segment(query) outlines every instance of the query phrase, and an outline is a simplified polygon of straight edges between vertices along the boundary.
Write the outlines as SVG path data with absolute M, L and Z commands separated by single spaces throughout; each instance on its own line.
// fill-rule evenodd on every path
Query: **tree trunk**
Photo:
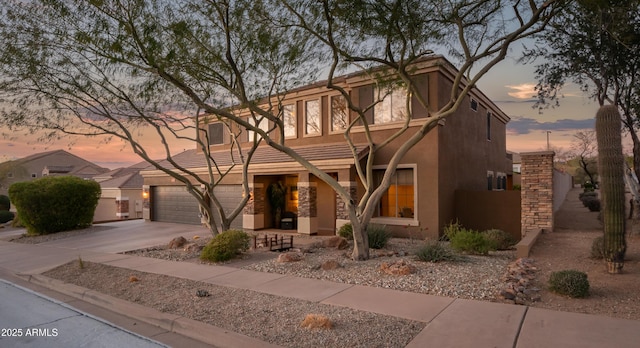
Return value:
M 352 255 L 352 259 L 360 261 L 369 259 L 369 246 L 368 237 L 365 225 L 364 225 L 359 222 L 355 225 L 352 221 L 354 243 L 354 247 Z
M 625 226 L 625 206 L 624 163 L 621 140 L 621 123 L 619 111 L 615 105 L 606 105 L 599 108 L 596 117 L 596 131 L 599 155 L 598 156 L 598 170 L 600 174 L 600 190 L 603 207 L 604 243 L 604 257 L 607 264 L 607 271 L 612 274 L 622 273 L 626 251 Z

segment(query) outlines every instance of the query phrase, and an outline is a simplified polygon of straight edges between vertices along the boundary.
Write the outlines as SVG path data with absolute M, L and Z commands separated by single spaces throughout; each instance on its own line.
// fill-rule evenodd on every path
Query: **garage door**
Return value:
M 188 192 L 184 186 L 158 186 L 152 188 L 153 196 L 153 220 L 157 221 L 183 223 L 190 224 L 200 224 L 199 207 L 196 199 Z M 223 207 L 226 214 L 229 214 L 239 203 L 242 198 L 242 189 L 241 185 L 219 185 L 214 188 L 214 193 Z M 231 228 L 242 229 L 242 214 L 241 214 L 231 223 Z
M 157 186 L 152 188 L 153 220 L 164 222 L 170 222 L 190 224 L 200 224 L 199 207 L 197 200 L 188 192 L 184 186 Z

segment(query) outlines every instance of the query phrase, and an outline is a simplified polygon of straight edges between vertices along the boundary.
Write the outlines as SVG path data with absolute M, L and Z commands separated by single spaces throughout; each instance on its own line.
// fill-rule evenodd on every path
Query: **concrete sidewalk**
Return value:
M 116 227 L 111 233 L 103 236 L 102 246 L 94 236 L 90 249 L 81 248 L 78 242 L 29 245 L 0 242 L 0 266 L 22 275 L 31 282 L 46 285 L 69 295 L 113 308 L 119 308 L 123 313 L 181 333 L 192 333 L 192 337 L 208 343 L 206 332 L 211 329 L 219 346 L 272 346 L 248 337 L 209 327 L 207 331 L 198 326 L 204 324 L 164 314 L 100 294 L 39 276 L 43 271 L 76 259 L 80 252 L 84 260 L 146 272 L 162 274 L 215 284 L 356 309 L 425 322 L 427 326 L 407 347 L 551 347 L 638 347 L 640 340 L 640 321 L 618 319 L 606 317 L 562 312 L 512 305 L 449 298 L 384 289 L 251 271 L 225 266 L 212 266 L 147 258 L 115 253 L 117 249 L 134 246 L 135 242 L 108 241 L 118 233 Z M 135 234 L 145 242 L 160 226 L 167 230 L 194 227 L 172 224 L 142 223 L 135 226 Z M 191 233 L 184 230 L 176 234 Z

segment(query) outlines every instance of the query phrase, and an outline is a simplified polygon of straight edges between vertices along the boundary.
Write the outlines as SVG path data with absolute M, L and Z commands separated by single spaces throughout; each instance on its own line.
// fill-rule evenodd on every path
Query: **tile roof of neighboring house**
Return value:
M 143 179 L 141 175 L 136 171 L 110 179 L 99 182 L 101 188 L 105 189 L 109 188 L 130 189 L 137 188 L 141 189 L 143 185 Z
M 335 143 L 291 148 L 303 157 L 311 162 L 315 161 L 345 159 L 353 159 L 353 155 L 349 146 L 344 143 Z M 282 163 L 295 162 L 290 156 L 271 147 L 267 146 L 260 146 L 255 152 L 251 160 L 251 164 L 267 164 L 271 163 L 281 165 Z M 179 166 L 187 168 L 201 168 L 207 166 L 205 159 L 202 152 L 194 149 L 185 151 L 172 157 L 173 161 Z M 211 156 L 217 165 L 222 167 L 232 165 L 234 162 L 241 166 L 237 149 L 233 153 L 233 161 L 230 154 L 230 150 L 211 152 Z M 368 147 L 365 145 L 356 145 L 356 150 L 359 160 L 368 153 Z M 173 168 L 173 166 L 168 160 L 159 161 L 159 165 L 169 168 Z M 247 149 L 243 149 L 244 156 L 246 157 Z M 155 170 L 151 167 L 146 170 Z
M 45 167 L 45 171 L 46 171 L 51 174 L 51 173 L 64 174 L 70 173 L 74 168 L 73 166 L 62 166 L 48 165 L 46 166 Z

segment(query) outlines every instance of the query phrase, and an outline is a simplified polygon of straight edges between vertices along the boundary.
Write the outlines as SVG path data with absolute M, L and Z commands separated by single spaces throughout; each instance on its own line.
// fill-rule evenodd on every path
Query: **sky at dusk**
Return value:
M 597 105 L 585 97 L 575 86 L 569 85 L 563 91 L 564 98 L 560 99 L 560 107 L 545 110 L 541 113 L 532 107 L 535 101 L 535 85 L 534 66 L 517 64 L 513 58 L 507 58 L 486 75 L 478 84 L 479 88 L 501 108 L 511 119 L 507 126 L 507 150 L 515 152 L 541 151 L 547 149 L 547 133 L 551 147 L 569 150 L 573 136 L 578 130 L 593 129 Z M 110 168 L 128 166 L 142 160 L 129 149 L 124 142 L 117 140 L 106 143 L 98 138 L 64 138 L 53 143 L 38 142 L 34 136 L 29 136 L 19 132 L 8 132 L 6 128 L 0 127 L 0 162 L 19 158 L 40 152 L 63 149 L 99 165 Z M 148 144 L 147 149 L 154 158 L 164 158 L 164 151 L 160 149 L 156 138 L 149 136 L 144 140 Z M 172 144 L 172 148 L 176 153 L 196 147 L 193 143 L 182 141 Z M 625 144 L 625 152 L 630 152 L 630 145 Z

